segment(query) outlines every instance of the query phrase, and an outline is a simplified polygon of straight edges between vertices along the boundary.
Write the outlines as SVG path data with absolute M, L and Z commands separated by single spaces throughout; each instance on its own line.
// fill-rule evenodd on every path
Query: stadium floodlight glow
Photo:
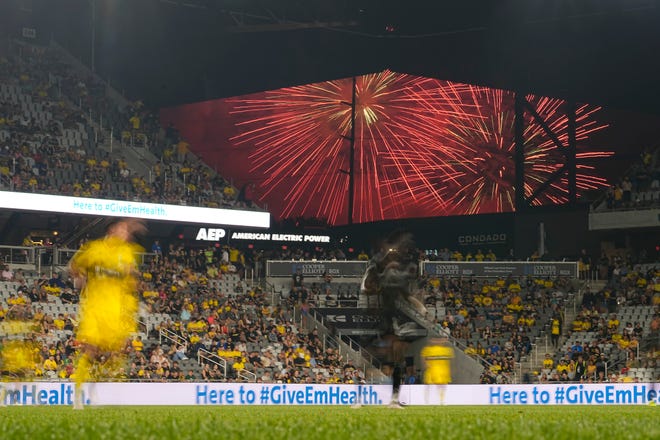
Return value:
M 0 208 L 34 211 L 116 217 L 130 217 L 153 220 L 176 222 L 199 223 L 235 226 L 266 228 L 270 227 L 270 216 L 268 212 L 173 205 L 104 199 L 41 194 L 0 191 Z

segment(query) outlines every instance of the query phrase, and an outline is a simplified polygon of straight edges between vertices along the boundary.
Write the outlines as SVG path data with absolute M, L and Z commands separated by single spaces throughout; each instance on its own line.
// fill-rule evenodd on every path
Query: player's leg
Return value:
M 84 352 L 79 355 L 76 361 L 75 368 L 75 388 L 73 409 L 79 410 L 84 408 L 83 407 L 82 385 L 88 381 L 91 375 L 91 371 L 92 363 L 88 353 Z
M 430 397 L 432 395 L 431 391 L 433 387 L 432 384 L 433 382 L 431 373 L 430 369 L 427 368 L 424 372 L 423 380 L 424 388 L 424 403 L 428 405 L 429 404 L 431 404 Z
M 438 389 L 438 393 L 440 397 L 440 405 L 444 405 L 445 404 L 445 400 L 447 385 L 446 383 L 443 383 L 435 385 Z
M 392 400 L 390 406 L 393 407 L 402 408 L 399 399 L 399 395 L 400 387 L 402 379 L 402 370 L 401 366 L 396 362 L 393 367 L 392 380 L 392 385 L 393 389 L 392 396 Z
M 94 366 L 94 361 L 97 355 L 97 351 L 94 347 L 87 345 L 83 345 L 80 350 L 80 353 L 75 362 L 75 380 L 74 409 L 78 410 L 83 409 L 84 400 L 83 395 L 83 384 L 88 383 L 92 377 L 92 370 Z
M 359 391 L 361 387 L 360 384 L 360 380 L 357 380 L 356 383 L 355 387 L 356 391 L 356 398 L 352 405 L 351 404 L 351 408 L 357 409 L 362 407 L 362 395 Z
M 8 383 L 5 379 L 7 378 L 3 377 L 2 380 L 2 385 L 0 389 L 0 407 L 2 407 L 6 406 L 7 388 Z

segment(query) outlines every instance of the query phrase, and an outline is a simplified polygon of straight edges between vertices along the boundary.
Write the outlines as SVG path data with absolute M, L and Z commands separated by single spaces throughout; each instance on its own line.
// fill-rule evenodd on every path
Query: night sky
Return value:
M 96 71 L 130 95 L 141 97 L 155 107 L 171 106 L 386 70 L 513 90 L 644 112 L 658 112 L 657 100 L 660 95 L 656 75 L 660 68 L 660 8 L 657 0 L 609 0 L 546 2 L 525 0 L 434 2 L 422 0 L 279 0 L 273 3 L 256 0 L 96 0 Z M 0 6 L 0 25 L 12 33 L 26 25 L 36 28 L 41 39 L 53 37 L 89 64 L 91 35 L 90 0 L 4 0 Z M 289 30 L 292 26 L 240 28 L 230 11 L 261 17 L 269 12 L 260 5 L 267 5 L 278 19 L 299 23 L 331 22 L 350 23 L 342 27 Z M 243 18 L 244 23 L 268 25 L 269 21 Z M 30 12 L 17 10 L 20 4 L 30 4 Z M 182 6 L 178 3 L 205 5 L 203 9 Z

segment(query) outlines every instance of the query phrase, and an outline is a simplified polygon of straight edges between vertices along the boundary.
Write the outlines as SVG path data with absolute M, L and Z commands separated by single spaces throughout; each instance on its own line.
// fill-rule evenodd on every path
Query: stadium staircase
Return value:
M 74 231 L 62 239 L 60 246 L 62 248 L 77 249 L 80 241 L 87 236 L 98 236 L 103 234 L 96 233 L 106 228 L 114 219 L 106 217 L 95 217 L 86 222 L 83 220 Z
M 526 356 L 521 358 L 519 363 L 520 369 L 520 376 L 525 381 L 534 381 L 537 377 L 543 368 L 543 361 L 545 358 L 545 354 L 551 354 L 555 360 L 565 353 L 562 348 L 569 343 L 569 339 L 571 334 L 571 324 L 579 312 L 579 308 L 582 303 L 583 291 L 587 284 L 583 282 L 576 295 L 569 295 L 563 305 L 562 312 L 562 333 L 558 345 L 558 350 L 553 349 L 551 341 L 551 316 L 546 316 L 544 320 L 543 328 L 539 335 L 534 338 L 531 352 Z M 590 285 L 601 282 L 593 281 Z
M 312 309 L 307 317 L 304 318 L 297 308 L 294 315 L 296 321 L 304 331 L 310 332 L 316 329 L 319 336 L 323 342 L 323 346 L 335 348 L 346 359 L 350 359 L 356 367 L 362 369 L 365 376 L 365 380 L 369 383 L 379 383 L 385 381 L 386 377 L 381 370 L 381 363 L 377 356 L 371 353 L 355 341 L 348 338 L 335 338 L 331 329 L 327 327 L 321 314 Z
M 171 316 L 167 314 L 148 313 L 142 310 L 138 322 L 140 330 L 138 334 L 142 336 L 145 348 L 158 345 L 167 353 L 171 347 L 181 344 L 187 344 L 186 340 L 177 334 L 167 329 L 155 330 L 160 322 L 172 320 Z M 195 358 L 182 359 L 177 361 L 179 365 L 181 372 L 185 374 L 189 371 L 193 372 L 195 376 L 201 380 L 201 373 L 203 365 L 199 356 Z M 208 357 L 212 360 L 211 364 L 218 363 L 221 367 L 224 362 L 225 368 L 220 370 L 225 372 L 226 377 L 226 361 L 213 353 L 208 352 Z
M 624 328 L 628 322 L 634 323 L 639 322 L 644 330 L 639 346 L 635 353 L 634 358 L 628 358 L 627 352 L 623 353 L 619 356 L 617 361 L 611 363 L 608 367 L 613 371 L 617 371 L 627 366 L 631 367 L 626 372 L 626 376 L 647 382 L 660 380 L 660 363 L 657 362 L 658 351 L 660 351 L 660 336 L 651 334 L 651 323 L 656 312 L 656 307 L 652 305 L 643 306 L 639 305 L 637 306 L 624 306 L 619 308 L 617 312 L 617 316 L 620 320 L 620 326 L 617 333 L 622 333 Z M 655 367 L 644 367 L 645 362 L 650 359 L 656 359 Z
M 657 380 L 660 373 L 660 367 L 654 367 L 646 368 L 641 366 L 647 358 L 652 358 L 659 345 L 659 341 L 649 335 L 651 321 L 655 312 L 654 306 L 626 306 L 618 308 L 617 313 L 620 323 L 617 333 L 621 334 L 627 322 L 641 322 L 644 333 L 634 359 L 629 359 L 626 351 L 619 349 L 616 344 L 605 344 L 605 352 L 608 357 L 607 374 L 618 374 L 623 368 L 626 376 L 632 380 L 649 381 Z M 549 324 L 546 324 L 544 332 L 537 338 L 531 355 L 525 362 L 521 361 L 521 375 L 529 374 L 531 378 L 542 370 L 542 364 L 545 353 L 551 353 L 556 363 L 570 348 L 577 341 L 583 343 L 596 341 L 599 337 L 596 332 L 572 332 L 572 323 L 578 314 L 582 303 L 584 290 L 588 287 L 593 291 L 601 291 L 608 283 L 602 280 L 585 283 L 575 296 L 567 301 L 564 308 L 564 325 L 558 350 L 553 350 L 550 343 Z
M 84 109 L 73 103 L 85 114 L 88 122 L 95 132 L 98 143 L 97 147 L 115 156 L 119 154 L 125 159 L 129 169 L 150 183 L 152 182 L 152 169 L 161 159 L 152 153 L 149 147 L 155 147 L 158 140 L 152 139 L 139 143 L 132 134 L 127 141 L 122 139 L 123 135 L 120 129 L 112 127 L 112 123 L 104 119 L 104 115 L 94 114 L 91 109 Z M 82 63 L 64 48 L 56 43 L 51 43 L 73 68 L 86 77 L 93 76 L 97 81 L 102 83 L 106 86 L 108 98 L 119 108 L 125 108 L 131 105 L 130 101 L 117 90 Z M 204 165 L 215 177 L 217 173 L 190 150 L 187 155 L 193 165 Z M 175 180 L 178 185 L 184 186 L 187 184 L 175 174 L 166 176 L 166 178 Z
M 80 103 L 68 101 L 71 105 L 81 110 L 95 134 L 96 147 L 110 154 L 114 157 L 118 155 L 124 157 L 130 170 L 145 179 L 149 178 L 151 169 L 159 160 L 148 149 L 139 147 L 131 142 L 124 145 L 121 141 L 121 133 L 115 132 L 107 116 L 104 121 L 104 115 L 94 113 L 91 109 L 83 108 Z M 96 81 L 105 84 L 107 95 L 118 108 L 124 108 L 131 104 L 124 96 L 81 62 L 63 47 L 53 41 L 51 45 L 65 62 L 70 65 L 73 70 L 83 77 L 94 77 Z

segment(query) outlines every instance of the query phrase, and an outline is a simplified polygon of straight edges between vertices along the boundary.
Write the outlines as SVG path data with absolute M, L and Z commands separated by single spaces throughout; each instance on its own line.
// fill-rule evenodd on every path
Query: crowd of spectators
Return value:
M 123 353 L 130 363 L 119 368 L 107 358 L 108 366 L 101 363 L 97 374 L 107 379 L 156 381 L 209 380 L 228 381 L 245 380 L 242 371 L 249 371 L 257 381 L 278 381 L 286 383 L 332 383 L 364 381 L 364 371 L 355 367 L 332 346 L 324 343 L 316 331 L 304 331 L 293 321 L 292 308 L 270 304 L 270 298 L 258 288 L 248 288 L 238 274 L 245 258 L 235 249 L 211 247 L 192 251 L 179 246 L 169 246 L 143 268 L 139 291 L 142 301 L 142 316 L 158 316 L 161 320 L 152 326 L 146 323 L 142 333 L 127 344 Z M 66 275 L 27 277 L 20 271 L 13 272 L 6 268 L 0 271 L 5 282 L 11 282 L 6 308 L 0 308 L 0 322 L 11 322 L 19 320 L 30 324 L 24 338 L 40 341 L 34 371 L 28 372 L 31 377 L 70 379 L 75 372 L 72 364 L 77 348 L 73 333 L 77 324 L 75 312 L 48 313 L 48 304 L 77 304 L 78 293 Z M 201 370 L 195 366 L 200 348 L 209 353 Z M 159 337 L 162 330 L 169 336 L 164 339 Z
M 332 347 L 325 347 L 316 332 L 303 332 L 293 321 L 292 308 L 271 304 L 270 297 L 257 288 L 248 288 L 238 275 L 246 260 L 238 249 L 215 247 L 189 252 L 182 247 L 170 246 L 162 258 L 154 259 L 145 271 L 142 291 L 146 306 L 150 311 L 171 316 L 172 320 L 162 321 L 151 332 L 166 330 L 178 336 L 181 342 L 170 347 L 170 356 L 194 358 L 200 348 L 216 354 L 227 362 L 227 379 L 236 379 L 240 371 L 245 369 L 257 375 L 257 380 L 271 380 L 287 382 L 338 382 L 363 380 L 363 372 L 347 364 Z M 210 364 L 202 371 L 203 379 L 217 379 L 219 366 Z M 227 292 L 227 284 L 217 283 L 224 278 L 232 279 Z
M 593 291 L 588 287 L 584 293 L 581 308 L 569 325 L 568 338 L 564 345 L 553 353 L 548 353 L 543 362 L 543 367 L 539 378 L 540 382 L 565 381 L 626 382 L 639 380 L 639 378 L 626 373 L 632 368 L 648 369 L 657 378 L 660 366 L 660 271 L 656 264 L 634 265 L 619 256 L 614 256 L 610 259 L 604 257 L 609 268 L 607 284 L 601 290 Z M 619 311 L 633 306 L 636 310 L 652 309 L 652 315 L 646 314 L 621 322 Z M 641 321 L 651 315 L 649 322 Z
M 419 285 L 426 307 L 437 314 L 428 316 L 435 321 L 435 330 L 456 340 L 464 349 L 465 353 L 478 359 L 485 366 L 484 382 L 503 383 L 513 381 L 519 362 L 530 353 L 532 342 L 549 316 L 559 315 L 565 300 L 575 287 L 567 278 L 545 279 L 529 277 L 510 277 L 491 280 L 472 277 L 458 278 L 421 277 Z
M 636 209 L 654 207 L 660 206 L 660 161 L 658 157 L 660 150 L 657 149 L 653 150 L 646 149 L 642 153 L 639 161 L 634 164 L 627 174 L 620 181 L 608 188 L 605 198 L 605 202 L 600 205 L 599 209 L 617 210 L 624 209 Z
M 332 279 L 305 280 L 305 296 L 275 306 L 259 288 L 249 288 L 240 275 L 249 259 L 237 248 L 212 246 L 190 250 L 181 245 L 170 245 L 162 249 L 157 242 L 151 249 L 157 256 L 144 265 L 140 285 L 143 316 L 158 316 L 158 323 L 142 327 L 142 334 L 126 345 L 125 355 L 131 360 L 126 366 L 112 371 L 116 380 L 245 380 L 239 372 L 248 371 L 261 381 L 304 382 L 347 382 L 364 380 L 364 371 L 353 367 L 332 348 L 324 350 L 317 333 L 304 331 L 292 320 L 294 304 L 311 307 L 332 305 L 324 301 L 337 301 L 322 294 Z M 576 281 L 563 278 L 512 277 L 484 280 L 471 277 L 458 278 L 425 276 L 418 279 L 417 294 L 427 308 L 437 331 L 453 338 L 466 352 L 484 365 L 483 383 L 512 383 L 520 362 L 531 354 L 532 343 L 545 327 L 554 336 L 556 326 L 557 341 L 539 371 L 538 381 L 611 381 L 615 357 L 626 352 L 625 360 L 616 370 L 624 381 L 626 369 L 637 367 L 653 368 L 658 366 L 658 343 L 638 358 L 636 349 L 644 337 L 657 337 L 660 327 L 660 272 L 653 266 L 633 268 L 616 259 L 611 279 L 605 288 L 596 292 L 585 291 L 582 309 L 571 323 L 563 323 L 564 302 L 576 289 Z M 0 308 L 0 320 L 8 322 L 21 316 L 36 324 L 31 331 L 44 343 L 37 347 L 42 356 L 32 375 L 66 379 L 74 374 L 72 360 L 77 348 L 72 332 L 77 323 L 75 312 L 68 308 L 54 313 L 47 304 L 76 304 L 79 296 L 67 276 L 29 276 L 4 266 L 0 271 L 1 282 L 12 282 L 6 308 Z M 656 306 L 656 313 L 650 326 L 617 321 L 617 309 L 630 305 Z M 207 362 L 201 370 L 194 366 L 199 348 L 211 353 L 227 362 Z M 569 344 L 562 345 L 559 340 L 565 326 L 570 328 Z M 157 342 L 161 329 L 174 337 Z M 581 337 L 586 333 L 596 333 L 594 338 Z
M 18 191 L 120 199 L 136 201 L 167 203 L 197 206 L 255 208 L 254 204 L 249 201 L 226 180 L 188 154 L 176 154 L 186 141 L 151 134 L 159 132 L 157 117 L 139 102 L 122 107 L 108 98 L 105 85 L 92 76 L 86 76 L 62 61 L 57 49 L 33 46 L 9 41 L 2 45 L 0 53 L 0 85 L 18 88 L 18 93 L 0 95 L 0 187 Z M 152 166 L 150 175 L 140 175 L 130 168 L 125 157 L 102 149 L 104 132 L 94 125 L 87 111 L 108 116 L 107 123 L 127 124 L 128 133 L 146 137 L 148 133 L 164 150 L 161 161 Z M 26 106 L 40 106 L 38 111 Z

